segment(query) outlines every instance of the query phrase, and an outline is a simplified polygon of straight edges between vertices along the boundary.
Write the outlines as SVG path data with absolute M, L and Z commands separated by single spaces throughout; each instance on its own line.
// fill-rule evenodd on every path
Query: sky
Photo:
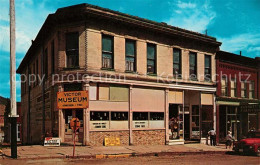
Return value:
M 43 23 L 49 14 L 55 12 L 58 8 L 83 3 L 87 3 L 133 15 L 159 22 L 164 22 L 171 25 L 201 33 L 205 33 L 206 29 L 208 35 L 216 37 L 218 41 L 222 42 L 221 50 L 238 54 L 242 50 L 242 55 L 254 58 L 260 56 L 260 0 L 175 0 L 15 0 L 16 12 L 16 66 L 17 68 L 29 48 L 31 44 L 31 40 L 34 40 Z M 9 69 L 10 65 L 9 58 L 10 54 L 9 39 L 9 0 L 0 0 L 0 96 L 6 97 L 10 97 Z M 19 75 L 17 75 L 17 101 L 20 101 L 20 88 Z

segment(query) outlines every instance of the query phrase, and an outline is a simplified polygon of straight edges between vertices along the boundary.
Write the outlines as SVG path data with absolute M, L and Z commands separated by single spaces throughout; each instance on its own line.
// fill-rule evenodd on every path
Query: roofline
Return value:
M 42 26 L 35 39 L 32 43 L 25 56 L 19 66 L 17 70 L 17 73 L 21 74 L 22 70 L 26 66 L 26 62 L 30 59 L 29 57 L 32 52 L 37 48 L 37 44 L 40 44 L 44 31 L 46 31 L 48 27 L 48 25 L 52 24 L 56 25 L 58 21 L 52 21 L 54 20 L 58 20 L 62 15 L 64 13 L 68 14 L 67 10 L 74 10 L 76 9 L 78 15 L 82 14 L 83 15 L 87 13 L 98 16 L 102 16 L 106 19 L 112 19 L 117 20 L 135 25 L 136 26 L 141 26 L 141 24 L 147 28 L 149 28 L 155 30 L 161 31 L 178 35 L 188 38 L 195 39 L 202 41 L 207 42 L 214 45 L 219 46 L 221 45 L 221 42 L 216 41 L 216 38 L 209 36 L 196 32 L 191 31 L 177 27 L 172 26 L 162 22 L 161 23 L 154 21 L 123 13 L 109 9 L 85 3 L 81 4 L 60 8 L 55 12 L 56 13 L 49 14 Z

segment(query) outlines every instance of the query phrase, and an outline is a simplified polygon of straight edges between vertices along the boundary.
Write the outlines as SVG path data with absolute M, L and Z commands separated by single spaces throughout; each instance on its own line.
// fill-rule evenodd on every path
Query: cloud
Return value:
M 230 37 L 225 38 L 217 37 L 220 42 L 222 42 L 222 44 L 221 49 L 227 51 L 235 53 L 234 52 L 242 51 L 248 53 L 250 57 L 253 57 L 260 56 L 260 34 L 244 33 L 242 34 L 237 34 Z
M 212 5 L 211 7 L 210 1 L 205 1 L 202 5 L 200 4 L 188 2 L 184 2 L 178 1 L 177 3 L 173 3 L 169 2 L 169 4 L 171 7 L 170 11 L 172 14 L 169 19 L 168 19 L 163 22 L 166 22 L 171 25 L 180 27 L 186 29 L 202 33 L 206 30 L 209 25 L 213 23 L 215 18 L 217 17 L 216 12 L 212 10 Z

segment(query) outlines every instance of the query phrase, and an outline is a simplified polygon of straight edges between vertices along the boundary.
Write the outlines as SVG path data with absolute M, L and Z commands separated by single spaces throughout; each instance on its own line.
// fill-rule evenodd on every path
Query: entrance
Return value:
M 181 108 L 181 105 L 173 104 L 169 104 L 169 139 L 172 140 L 179 139 L 183 139 L 183 112 Z
M 190 140 L 190 114 L 184 114 L 184 124 L 185 122 L 184 127 L 184 139 L 186 140 Z
M 76 142 L 83 143 L 83 114 L 83 110 L 81 109 L 66 109 L 68 110 L 64 110 L 65 122 L 65 134 L 64 141 L 67 142 L 73 142 L 73 131 L 70 127 L 70 120 L 73 118 L 77 118 L 79 119 L 81 124 L 79 129 L 76 131 L 76 135 L 75 140 Z

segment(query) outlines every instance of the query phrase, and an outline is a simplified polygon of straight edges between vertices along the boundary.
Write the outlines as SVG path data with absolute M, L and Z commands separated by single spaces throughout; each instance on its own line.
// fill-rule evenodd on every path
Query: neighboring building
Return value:
M 247 134 L 249 130 L 255 130 L 260 129 L 260 63 L 260 57 L 254 59 L 222 51 L 218 51 L 216 57 L 217 75 L 217 96 L 216 100 L 217 110 L 217 133 L 219 142 L 224 142 L 227 134 L 227 131 L 231 131 L 233 136 L 237 139 L 241 139 Z
M 5 142 L 9 143 L 10 141 L 10 137 L 11 129 L 10 131 L 11 126 L 9 120 L 8 115 L 10 111 L 10 106 L 7 104 L 10 104 L 10 100 L 9 98 L 5 98 L 0 96 L 0 142 Z M 17 141 L 20 142 L 21 140 L 21 115 L 21 103 L 19 102 L 17 102 L 17 112 L 19 116 L 17 119 Z
M 25 144 L 32 144 L 41 143 L 44 136 L 60 137 L 62 142 L 72 142 L 72 131 L 69 125 L 70 118 L 76 117 L 80 119 L 82 125 L 76 136 L 76 140 L 84 145 L 103 145 L 105 137 L 119 137 L 121 145 L 149 145 L 182 143 L 186 140 L 193 140 L 204 141 L 211 127 L 216 127 L 214 96 L 216 91 L 215 80 L 215 55 L 221 44 L 212 37 L 171 26 L 164 23 L 159 23 L 99 7 L 86 4 L 72 6 L 59 9 L 53 14 L 49 15 L 16 72 L 21 73 L 21 80 L 25 79 L 23 74 L 28 76 L 34 74 L 47 77 L 44 81 L 38 80 L 32 83 L 27 81 L 21 84 L 21 94 L 23 133 L 22 137 Z M 82 109 L 57 109 L 57 92 L 63 91 L 89 91 L 89 107 Z M 177 120 L 177 126 L 172 135 L 169 126 L 169 120 L 174 118 Z M 77 76 L 77 80 L 73 80 L 73 76 Z
M 0 96 L 0 142 L 3 142 L 4 140 L 4 135 L 5 137 L 4 130 L 5 132 L 4 126 L 5 120 L 4 115 L 5 117 L 5 111 L 8 100 L 8 99 L 5 98 Z

